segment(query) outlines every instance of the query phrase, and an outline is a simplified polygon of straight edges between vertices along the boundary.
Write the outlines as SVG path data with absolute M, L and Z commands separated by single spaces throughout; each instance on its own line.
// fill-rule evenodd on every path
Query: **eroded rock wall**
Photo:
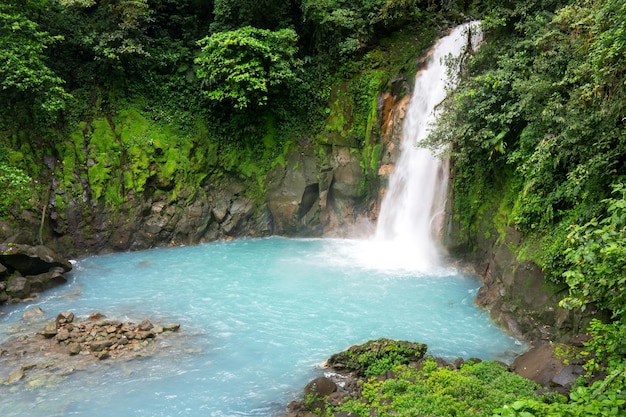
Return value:
M 55 179 L 54 173 L 57 167 L 51 168 L 53 178 L 43 230 L 42 241 L 68 258 L 103 252 L 134 250 L 171 245 L 188 245 L 208 241 L 248 236 L 265 236 L 273 234 L 292 236 L 320 236 L 328 234 L 345 235 L 352 234 L 359 219 L 367 219 L 376 206 L 376 195 L 369 197 L 364 187 L 365 179 L 358 147 L 347 144 L 327 143 L 323 145 L 324 155 L 320 156 L 310 144 L 293 148 L 286 156 L 284 165 L 279 165 L 267 176 L 266 185 L 267 193 L 263 201 L 253 199 L 242 181 L 232 177 L 222 176 L 217 183 L 208 179 L 202 186 L 185 186 L 174 189 L 171 184 L 149 181 L 141 192 L 127 190 L 122 200 L 115 205 L 90 198 L 90 183 L 81 183 L 82 193 L 74 195 Z M 0 223 L 0 241 L 33 244 L 39 243 L 40 213 L 24 211 L 20 224 Z

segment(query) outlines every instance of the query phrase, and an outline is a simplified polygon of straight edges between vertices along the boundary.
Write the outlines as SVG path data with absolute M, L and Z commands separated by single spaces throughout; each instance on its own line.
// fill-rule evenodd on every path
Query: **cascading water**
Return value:
M 468 44 L 475 48 L 480 36 L 478 24 L 474 22 L 458 26 L 447 36 L 439 40 L 429 56 L 427 67 L 417 75 L 414 90 L 404 122 L 400 156 L 391 175 L 388 189 L 382 203 L 376 231 L 376 240 L 386 245 L 389 253 L 396 259 L 400 257 L 410 260 L 410 268 L 427 269 L 438 264 L 439 254 L 436 236 L 441 229 L 441 221 L 445 199 L 448 173 L 447 165 L 427 149 L 418 147 L 418 143 L 428 136 L 430 127 L 435 122 L 437 115 L 436 106 L 446 97 L 446 88 L 452 86 L 452 81 L 449 75 L 459 69 L 448 68 L 444 59 L 449 57 L 456 58 L 467 50 Z

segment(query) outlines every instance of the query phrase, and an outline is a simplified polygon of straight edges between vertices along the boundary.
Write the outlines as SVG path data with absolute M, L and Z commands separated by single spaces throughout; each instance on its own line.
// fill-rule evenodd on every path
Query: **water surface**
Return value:
M 508 361 L 525 347 L 501 331 L 472 303 L 480 284 L 476 277 L 448 268 L 422 270 L 392 257 L 400 252 L 369 242 L 344 240 L 271 238 L 209 243 L 192 247 L 163 248 L 139 252 L 89 257 L 78 261 L 67 285 L 43 294 L 35 303 L 1 307 L 0 340 L 5 340 L 21 324 L 23 311 L 38 304 L 51 320 L 59 311 L 72 311 L 81 318 L 98 311 L 113 319 L 138 322 L 147 317 L 154 323 L 181 323 L 180 335 L 166 340 L 159 355 L 129 362 L 95 361 L 91 368 L 70 375 L 56 384 L 33 388 L 22 386 L 0 386 L 0 414 L 5 416 L 273 416 L 284 412 L 287 402 L 299 398 L 303 385 L 323 372 L 319 366 L 332 354 L 371 339 L 385 337 L 427 343 L 431 354 L 453 358 L 459 356 Z

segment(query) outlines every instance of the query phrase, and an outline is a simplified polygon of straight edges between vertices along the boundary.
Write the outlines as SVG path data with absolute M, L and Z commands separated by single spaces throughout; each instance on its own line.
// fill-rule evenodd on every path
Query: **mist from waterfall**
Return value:
M 386 247 L 386 252 L 396 261 L 400 260 L 410 268 L 424 270 L 439 264 L 440 254 L 438 239 L 442 230 L 444 209 L 447 189 L 448 169 L 447 163 L 433 154 L 429 149 L 418 147 L 418 143 L 427 137 L 431 127 L 437 118 L 437 105 L 445 99 L 447 89 L 455 86 L 449 74 L 458 72 L 458 68 L 450 68 L 445 64 L 451 58 L 459 58 L 469 45 L 475 47 L 481 36 L 477 21 L 456 27 L 449 35 L 440 39 L 432 49 L 425 68 L 417 74 L 414 91 L 404 120 L 400 154 L 389 180 L 389 185 L 381 206 L 375 237 L 376 241 Z

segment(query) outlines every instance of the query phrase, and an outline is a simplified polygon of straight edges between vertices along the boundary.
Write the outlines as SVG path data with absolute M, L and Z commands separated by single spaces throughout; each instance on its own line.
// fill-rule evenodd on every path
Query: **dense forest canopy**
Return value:
M 410 74 L 414 55 L 446 27 L 471 19 L 482 19 L 485 42 L 471 59 L 465 59 L 458 89 L 442 105 L 442 121 L 428 141 L 453 159 L 455 216 L 471 250 L 487 202 L 499 201 L 500 211 L 493 219 L 500 232 L 513 227 L 526 237 L 517 253 L 541 266 L 548 280 L 567 289 L 562 305 L 571 309 L 597 308 L 607 313 L 607 320 L 591 322 L 592 339 L 587 346 L 589 372 L 609 376 L 567 404 L 529 401 L 503 411 L 501 415 L 602 415 L 609 410 L 623 412 L 626 344 L 626 44 L 626 4 L 621 0 L 430 1 L 418 0 L 4 0 L 0 8 L 0 218 L 20 217 L 21 210 L 43 202 L 51 168 L 43 166 L 44 154 L 55 154 L 57 179 L 78 196 L 85 192 L 77 178 L 80 166 L 87 172 L 91 199 L 117 205 L 129 190 L 142 193 L 155 171 L 166 180 L 198 183 L 229 173 L 255 182 L 262 193 L 264 172 L 279 160 L 286 146 L 330 128 L 337 108 L 330 103 L 332 86 L 349 78 L 352 88 L 348 93 L 355 116 L 349 135 L 364 151 L 364 168 L 375 171 L 380 150 L 370 140 L 378 93 L 392 88 L 392 78 L 399 73 Z M 377 47 L 401 43 L 403 31 L 420 34 L 409 47 L 389 56 Z M 84 135 L 99 152 L 89 156 L 74 151 Z M 114 133 L 118 124 L 149 126 L 112 135 L 102 126 L 109 124 Z M 128 172 L 115 174 L 115 162 L 128 165 Z M 57 205 L 68 204 L 62 197 L 57 195 Z M 190 149 L 202 149 L 189 159 Z

